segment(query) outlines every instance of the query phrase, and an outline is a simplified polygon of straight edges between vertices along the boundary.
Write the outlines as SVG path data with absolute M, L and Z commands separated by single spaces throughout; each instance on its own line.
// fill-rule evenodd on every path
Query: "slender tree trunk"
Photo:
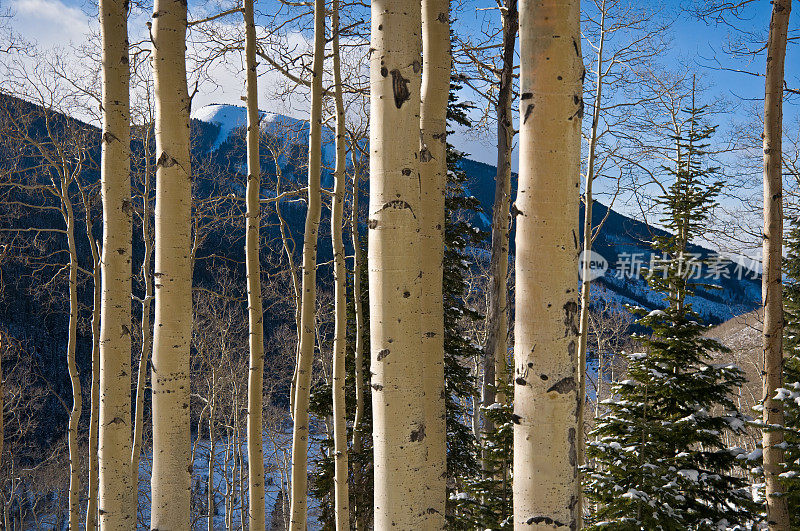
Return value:
M 87 223 L 87 233 L 92 251 L 93 268 L 92 272 L 93 286 L 93 303 L 91 329 L 92 333 L 92 344 L 91 363 L 92 379 L 90 395 L 90 418 L 88 444 L 88 458 L 89 468 L 87 492 L 87 506 L 85 527 L 87 531 L 96 529 L 98 525 L 99 463 L 98 451 L 99 437 L 100 372 L 100 319 L 102 294 L 101 277 L 101 263 L 97 244 L 93 236 L 88 208 L 86 213 Z
M 260 193 L 260 161 L 259 148 L 260 136 L 257 75 L 255 53 L 256 42 L 253 0 L 244 0 L 244 12 L 246 35 L 245 51 L 247 75 L 247 153 L 248 175 L 246 195 L 247 203 L 246 226 L 246 259 L 248 300 L 250 363 L 248 385 L 247 446 L 248 451 L 249 525 L 252 530 L 260 530 L 265 528 L 264 462 L 262 439 L 264 350 L 263 343 L 263 313 L 261 291 L 260 246 L 260 226 L 261 216 Z
M 347 318 L 346 313 L 346 268 L 342 226 L 345 192 L 346 144 L 345 117 L 342 92 L 339 39 L 339 18 L 340 0 L 333 0 L 332 21 L 333 43 L 333 66 L 335 90 L 336 124 L 336 157 L 334 178 L 335 182 L 331 210 L 331 236 L 334 261 L 335 305 L 335 316 L 333 350 L 332 388 L 334 445 L 334 506 L 337 531 L 345 531 L 350 529 L 348 448 L 347 447 L 347 424 L 345 398 L 346 371 L 345 367 Z
M 354 250 L 353 263 L 353 300 L 355 317 L 354 378 L 356 405 L 354 415 L 351 455 L 360 456 L 363 451 L 363 421 L 365 405 L 364 394 L 364 377 L 363 370 L 364 360 L 363 329 L 364 325 L 363 306 L 361 296 L 361 269 L 363 262 L 359 238 L 358 225 L 359 197 L 359 184 L 360 176 L 356 158 L 356 139 L 351 138 L 351 149 L 353 164 L 352 209 L 350 224 L 351 230 L 351 238 Z M 363 461 L 354 459 L 353 473 L 354 479 L 353 483 L 360 489 L 363 481 Z M 365 508 L 358 507 L 357 515 L 354 524 L 357 531 L 366 530 Z
M 131 459 L 131 470 L 134 513 L 138 513 L 139 483 L 139 474 L 140 460 L 143 436 L 143 418 L 145 387 L 152 343 L 152 332 L 150 320 L 152 301 L 154 297 L 154 279 L 151 270 L 153 247 L 150 220 L 151 211 L 150 206 L 151 166 L 150 161 L 150 134 L 148 130 L 144 140 L 145 164 L 142 202 L 143 206 L 142 217 L 142 236 L 144 247 L 142 269 L 142 275 L 144 283 L 144 297 L 141 303 L 141 348 L 138 366 L 135 399 L 134 424 Z
M 185 38 L 187 23 L 187 5 L 185 0 L 156 0 L 152 25 L 154 78 L 156 101 L 156 134 L 157 170 L 155 224 L 155 283 L 156 293 L 152 371 L 153 466 L 152 482 L 151 528 L 170 530 L 184 529 L 189 525 L 190 503 L 189 351 L 192 325 L 190 214 L 191 210 L 191 178 L 189 147 L 189 120 L 190 102 L 186 83 Z
M 131 442 L 131 365 L 131 256 L 132 234 L 131 229 L 130 150 L 129 70 L 127 27 L 127 2 L 120 0 L 100 0 L 101 33 L 103 44 L 103 122 L 101 180 L 103 208 L 102 291 L 100 330 L 100 403 L 98 452 L 99 460 L 99 504 L 100 524 L 103 529 L 129 529 L 135 526 L 130 468 Z
M 211 385 L 209 389 L 209 404 L 209 417 L 208 421 L 209 439 L 208 473 L 207 484 L 207 512 L 207 531 L 214 531 L 214 524 L 215 502 L 214 488 L 215 447 L 215 434 L 214 421 L 216 388 L 216 378 L 215 372 L 212 368 L 211 381 Z
M 767 49 L 763 146 L 764 160 L 764 215 L 762 295 L 764 310 L 763 334 L 764 376 L 763 421 L 766 426 L 780 426 L 784 424 L 783 407 L 780 401 L 774 400 L 776 389 L 782 386 L 783 366 L 782 336 L 784 316 L 783 312 L 781 267 L 783 227 L 782 190 L 782 111 L 785 60 L 788 24 L 792 0 L 774 0 Z M 784 460 L 783 431 L 776 429 L 763 429 L 763 460 L 767 514 L 767 520 L 770 530 L 783 531 L 790 528 L 788 505 L 784 495 L 785 487 L 780 480 L 781 466 Z
M 428 499 L 427 490 L 419 483 L 426 481 L 426 424 L 423 383 L 424 357 L 421 352 L 421 256 L 426 250 L 422 248 L 419 232 L 421 209 L 420 198 L 419 147 L 421 66 L 421 11 L 400 0 L 373 0 L 371 6 L 370 111 L 370 189 L 368 262 L 369 267 L 370 318 L 374 468 L 374 529 L 428 529 L 433 520 L 427 509 L 438 510 L 434 500 Z
M 592 221 L 593 198 L 592 190 L 595 173 L 594 169 L 596 157 L 598 127 L 603 85 L 603 53 L 605 38 L 605 20 L 606 12 L 604 0 L 601 5 L 600 40 L 598 47 L 595 95 L 593 108 L 585 184 L 582 253 L 583 261 L 579 265 L 581 269 L 580 313 L 579 324 L 578 353 L 579 377 L 578 394 L 578 432 L 579 436 L 578 455 L 578 466 L 585 466 L 585 421 L 586 395 L 586 363 L 588 332 L 588 322 L 590 299 L 591 275 Z M 583 493 L 581 489 L 580 494 L 580 509 L 579 518 L 583 518 Z M 598 372 L 598 383 L 602 375 L 601 367 Z M 597 397 L 599 405 L 599 394 Z
M 443 278 L 442 266 L 444 250 L 445 203 L 447 126 L 446 119 L 451 66 L 449 0 L 422 0 L 421 18 L 423 59 L 420 116 L 420 197 L 418 213 L 421 252 L 421 333 L 423 364 L 423 379 L 427 456 L 425 490 L 430 513 L 427 523 L 428 529 L 443 529 L 445 524 L 446 481 L 447 475 L 446 454 L 446 417 L 444 375 L 444 331 Z
M 69 196 L 69 182 L 62 178 L 60 192 L 62 204 L 62 210 L 66 224 L 68 249 L 70 259 L 68 267 L 69 311 L 68 338 L 66 353 L 67 365 L 73 399 L 73 404 L 69 415 L 68 430 L 68 444 L 70 464 L 69 503 L 69 531 L 78 531 L 80 522 L 80 465 L 78 439 L 78 425 L 82 410 L 82 401 L 80 380 L 75 358 L 78 312 L 77 277 L 78 260 L 75 237 L 75 221 L 72 203 Z
M 503 33 L 503 59 L 496 106 L 497 120 L 497 164 L 495 184 L 495 195 L 492 217 L 492 242 L 490 263 L 489 306 L 486 319 L 487 337 L 484 352 L 484 376 L 482 384 L 482 403 L 485 407 L 497 402 L 505 402 L 506 398 L 501 393 L 497 397 L 497 389 L 501 389 L 508 381 L 507 367 L 508 333 L 508 295 L 509 227 L 511 184 L 511 157 L 515 132 L 512 115 L 514 60 L 518 20 L 517 0 L 507 0 L 506 9 L 502 11 Z M 494 429 L 493 422 L 484 417 L 483 423 L 486 433 Z
M 325 47 L 325 0 L 314 0 L 314 38 L 313 73 L 309 130 L 308 208 L 305 225 L 303 256 L 302 294 L 300 328 L 300 344 L 297 357 L 294 409 L 294 422 L 292 450 L 291 511 L 291 531 L 305 531 L 307 520 L 307 460 L 309 429 L 309 397 L 312 373 L 315 338 L 316 274 L 317 241 L 321 206 L 320 188 L 321 166 L 322 88 L 323 66 Z
M 517 529 L 565 527 L 577 528 L 579 522 L 578 431 L 577 288 L 577 233 L 583 65 L 580 50 L 580 7 L 577 0 L 522 0 L 520 7 L 521 92 L 520 164 L 516 245 L 514 484 L 514 524 Z

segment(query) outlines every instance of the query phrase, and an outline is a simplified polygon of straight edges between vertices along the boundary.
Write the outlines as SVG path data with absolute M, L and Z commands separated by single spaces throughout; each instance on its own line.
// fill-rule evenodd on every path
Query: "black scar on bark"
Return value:
M 565 333 L 564 338 L 571 334 L 576 336 L 578 333 L 578 329 L 575 323 L 575 316 L 578 310 L 577 302 L 573 301 L 568 301 L 563 307 L 565 314 L 564 321 L 563 321 L 565 328 Z
M 410 98 L 410 92 L 408 88 L 409 80 L 404 78 L 398 69 L 391 70 L 392 78 L 392 85 L 395 103 L 396 106 L 399 110 L 405 102 Z
M 390 350 L 388 349 L 383 349 L 381 350 L 380 350 L 377 356 L 377 360 L 380 361 L 385 358 L 390 354 Z
M 412 430 L 410 437 L 410 442 L 418 442 L 423 440 L 426 436 L 425 431 L 425 424 L 420 424 L 417 430 Z
M 560 394 L 563 394 L 571 391 L 575 389 L 576 385 L 575 381 L 573 377 L 568 377 L 560 380 L 551 386 L 547 391 L 548 392 L 554 391 Z
M 538 524 L 542 524 L 550 525 L 554 527 L 567 527 L 567 524 L 563 523 L 552 518 L 547 516 L 535 516 L 528 519 L 525 523 L 528 525 Z
M 523 122 L 524 123 L 526 123 L 535 106 L 536 105 L 532 103 L 527 106 L 527 107 L 525 111 Z
M 516 414 L 512 414 L 511 417 L 512 422 L 515 424 L 521 424 L 521 418 L 520 416 Z
M 576 432 L 575 428 L 570 428 L 568 431 L 569 454 L 569 460 L 570 464 L 573 468 L 575 476 L 577 474 L 577 455 L 576 442 L 575 438 L 576 436 Z
M 384 204 L 378 211 L 379 212 L 389 208 L 398 209 L 407 209 L 411 212 L 413 217 L 416 218 L 416 217 L 410 204 L 405 201 L 401 200 L 393 200 Z
M 529 99 L 533 97 L 533 94 L 530 92 L 526 92 L 521 95 L 521 100 Z
M 527 383 L 525 379 L 521 377 L 517 377 L 515 380 L 515 383 L 519 385 L 526 385 Z

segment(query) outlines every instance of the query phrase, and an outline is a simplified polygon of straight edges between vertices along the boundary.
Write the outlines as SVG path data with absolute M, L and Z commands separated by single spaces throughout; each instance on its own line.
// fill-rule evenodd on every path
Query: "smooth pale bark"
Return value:
M 782 110 L 788 23 L 791 7 L 791 0 L 774 0 L 767 49 L 764 115 L 763 151 L 764 155 L 764 212 L 762 299 L 764 309 L 763 338 L 764 373 L 763 422 L 767 427 L 784 425 L 783 407 L 781 402 L 774 400 L 776 389 L 782 386 L 783 364 L 782 338 L 784 317 L 783 312 L 781 267 L 783 230 L 782 187 Z M 787 499 L 779 493 L 784 492 L 785 487 L 779 477 L 784 459 L 783 432 L 778 429 L 763 429 L 763 462 L 767 511 L 767 520 L 770 530 L 789 530 L 790 524 Z
M 511 180 L 511 157 L 515 132 L 512 113 L 515 44 L 518 27 L 518 9 L 516 0 L 508 0 L 502 13 L 503 33 L 502 63 L 496 108 L 497 120 L 497 165 L 495 181 L 495 195 L 492 213 L 492 233 L 489 278 L 489 302 L 486 320 L 487 335 L 483 361 L 482 404 L 485 408 L 495 402 L 504 403 L 507 399 L 500 390 L 508 381 L 507 357 L 508 343 L 508 278 Z M 485 432 L 493 431 L 494 427 L 492 421 L 484 417 L 483 424 Z
M 577 234 L 583 65 L 580 51 L 579 0 L 523 0 L 520 4 L 521 95 L 520 108 L 520 162 L 516 248 L 514 452 L 514 524 L 517 529 L 577 528 L 579 518 L 578 433 L 577 381 L 578 377 L 577 340 Z
M 424 361 L 423 377 L 427 455 L 425 489 L 431 513 L 427 523 L 430 529 L 439 529 L 445 526 L 445 510 L 447 467 L 446 462 L 446 421 L 444 371 L 444 341 L 443 274 L 444 233 L 445 217 L 444 209 L 447 172 L 446 155 L 447 126 L 446 119 L 451 67 L 449 0 L 421 0 L 421 18 L 423 61 L 420 112 L 420 197 L 418 215 L 420 233 L 421 257 L 421 338 Z
M 210 397 L 209 402 L 209 416 L 208 420 L 209 440 L 209 448 L 207 486 L 207 531 L 213 531 L 214 527 L 215 503 L 214 478 L 215 478 L 214 470 L 215 464 L 215 428 L 214 424 L 216 387 L 216 372 L 212 367 L 211 376 L 211 384 L 209 390 Z
M 98 507 L 102 529 L 129 529 L 135 526 L 130 468 L 131 442 L 131 331 L 131 264 L 132 228 L 131 221 L 129 71 L 127 28 L 127 2 L 123 0 L 100 0 L 100 11 L 103 58 L 103 92 L 102 96 L 103 122 L 101 172 L 101 187 L 103 208 L 102 283 L 100 333 L 100 403 L 98 451 L 99 471 Z
M 294 423 L 292 449 L 292 466 L 290 515 L 290 529 L 305 531 L 307 520 L 307 468 L 309 425 L 309 398 L 312 374 L 315 339 L 317 243 L 321 206 L 320 187 L 321 169 L 322 87 L 323 67 L 325 48 L 325 0 L 314 0 L 314 40 L 313 73 L 309 127 L 308 202 L 308 208 L 305 225 L 303 254 L 301 314 L 299 332 L 300 339 L 297 359 L 294 407 Z
M 333 267 L 334 283 L 335 315 L 333 349 L 332 386 L 334 458 L 334 505 L 336 525 L 337 530 L 344 531 L 350 529 L 349 504 L 349 477 L 345 393 L 346 371 L 345 367 L 347 318 L 346 313 L 346 270 L 342 223 L 344 210 L 346 155 L 346 142 L 345 119 L 342 91 L 339 38 L 339 18 L 340 0 L 333 0 L 332 15 L 333 40 L 332 44 L 336 118 L 335 142 L 336 154 L 334 178 L 334 191 L 331 208 L 331 237 L 334 263 Z
M 91 329 L 92 333 L 91 370 L 92 377 L 90 395 L 90 416 L 88 440 L 88 458 L 89 468 L 87 490 L 87 505 L 85 527 L 88 530 L 96 529 L 98 525 L 99 465 L 98 447 L 99 439 L 100 372 L 100 318 L 102 295 L 100 249 L 98 243 L 94 237 L 90 211 L 86 201 L 86 231 L 92 254 L 92 265 L 93 299 Z
M 69 531 L 78 531 L 80 523 L 80 465 L 78 435 L 78 425 L 82 410 L 82 401 L 80 380 L 75 358 L 77 335 L 78 308 L 77 279 L 78 260 L 75 236 L 75 221 L 73 207 L 69 194 L 69 181 L 62 177 L 60 184 L 60 195 L 66 228 L 69 259 L 68 269 L 69 311 L 68 336 L 66 352 L 66 359 L 73 400 L 73 405 L 69 413 L 68 430 L 68 446 L 70 465 L 70 474 L 68 504 Z
M 420 197 L 419 148 L 421 66 L 421 9 L 412 9 L 404 0 L 373 0 L 371 7 L 370 112 L 370 190 L 368 251 L 374 467 L 374 529 L 428 529 L 433 519 L 427 509 L 437 510 L 424 486 L 426 462 L 426 424 L 423 383 L 424 359 L 420 349 L 421 317 L 421 257 L 425 252 L 419 235 Z
M 364 359 L 363 328 L 364 324 L 363 305 L 361 298 L 361 269 L 363 262 L 361 246 L 358 230 L 358 217 L 360 188 L 359 183 L 360 178 L 356 155 L 357 141 L 351 136 L 351 156 L 353 163 L 352 208 L 350 224 L 352 245 L 354 250 L 353 261 L 353 300 L 355 319 L 354 374 L 355 395 L 356 401 L 353 424 L 351 455 L 361 454 L 363 450 L 363 420 L 365 408 L 364 391 Z M 354 480 L 354 485 L 361 485 L 364 471 L 360 462 L 354 462 L 353 472 Z M 366 529 L 366 511 L 360 509 L 354 524 L 356 530 Z
M 261 213 L 260 196 L 261 178 L 259 147 L 260 137 L 260 122 L 258 106 L 257 64 L 255 56 L 256 42 L 253 0 L 244 0 L 245 35 L 245 52 L 247 76 L 247 155 L 248 173 L 246 195 L 247 208 L 246 217 L 246 236 L 245 247 L 247 280 L 250 358 L 248 386 L 247 447 L 248 460 L 249 512 L 249 529 L 265 529 L 264 461 L 262 435 L 263 413 L 263 383 L 264 361 L 263 330 L 263 312 L 261 290 L 260 245 L 260 229 Z
M 152 25 L 154 82 L 156 102 L 156 150 L 157 156 L 155 224 L 155 313 L 151 381 L 152 389 L 153 455 L 151 490 L 151 528 L 166 530 L 187 529 L 190 518 L 190 497 L 189 354 L 192 325 L 192 309 L 191 288 L 192 281 L 190 229 L 191 191 L 189 144 L 189 118 L 190 104 L 186 81 L 185 40 L 187 22 L 187 3 L 179 0 L 156 0 Z
M 583 262 L 579 265 L 581 269 L 581 281 L 578 351 L 579 377 L 578 394 L 578 432 L 579 436 L 578 457 L 579 466 L 585 466 L 585 434 L 586 382 L 586 362 L 591 279 L 590 256 L 593 239 L 592 214 L 593 200 L 593 183 L 595 176 L 595 166 L 599 118 L 603 84 L 603 55 L 605 39 L 605 22 L 606 10 L 604 1 L 601 6 L 600 38 L 597 55 L 596 83 L 587 161 L 587 170 L 585 178 L 583 232 L 582 250 Z M 602 379 L 602 365 L 599 365 L 596 394 L 598 398 Z M 580 491 L 580 513 L 578 517 L 583 518 L 583 492 Z M 599 406 L 599 397 L 596 402 Z M 598 356 L 603 354 L 598 351 Z
M 144 285 L 144 297 L 141 302 L 141 346 L 139 359 L 135 392 L 135 406 L 133 424 L 133 436 L 131 458 L 131 471 L 134 512 L 138 512 L 139 476 L 139 470 L 143 433 L 143 418 L 145 387 L 152 343 L 152 331 L 150 321 L 151 308 L 154 295 L 154 279 L 151 270 L 152 265 L 153 245 L 150 221 L 151 212 L 150 201 L 150 191 L 152 171 L 150 161 L 150 149 L 151 135 L 149 128 L 145 134 L 143 145 L 145 156 L 144 178 L 142 200 L 142 236 L 144 248 L 142 268 L 141 268 Z

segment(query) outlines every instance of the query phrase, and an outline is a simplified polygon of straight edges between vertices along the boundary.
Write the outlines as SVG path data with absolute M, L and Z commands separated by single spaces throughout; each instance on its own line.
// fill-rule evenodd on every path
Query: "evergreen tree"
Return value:
M 654 530 L 717 529 L 742 525 L 752 519 L 753 504 L 743 478 L 734 474 L 737 452 L 725 447 L 725 435 L 742 432 L 747 419 L 736 409 L 731 397 L 744 380 L 742 371 L 730 364 L 714 364 L 708 353 L 728 351 L 715 340 L 702 336 L 706 329 L 688 299 L 696 285 L 686 248 L 693 238 L 701 234 L 722 184 L 714 180 L 718 169 L 705 165 L 709 139 L 716 128 L 701 124 L 706 107 L 688 109 L 682 133 L 671 138 L 677 146 L 674 167 L 666 169 L 675 180 L 660 201 L 664 211 L 663 224 L 672 234 L 656 237 L 652 247 L 663 255 L 647 272 L 650 288 L 664 295 L 665 309 L 648 312 L 640 308 L 631 310 L 639 316 L 638 324 L 652 331 L 649 336 L 637 336 L 643 352 L 629 355 L 628 378 L 613 385 L 614 398 L 606 401 L 607 412 L 590 435 L 587 452 L 591 465 L 587 467 L 587 497 L 599 507 L 588 523 L 591 529 L 643 529 Z
M 368 522 L 372 520 L 373 503 L 372 492 L 373 481 L 371 437 L 367 436 L 363 440 L 363 448 L 360 454 L 349 453 L 348 459 L 350 482 L 349 488 L 351 524 L 358 519 Z M 314 462 L 315 473 L 310 480 L 310 494 L 319 501 L 319 513 L 317 519 L 322 530 L 335 529 L 335 516 L 332 500 L 334 481 L 333 440 L 327 437 L 320 441 L 323 451 L 320 458 Z M 347 298 L 347 347 L 345 360 L 346 370 L 346 417 L 348 421 L 348 441 L 352 441 L 352 428 L 356 405 L 355 380 L 355 310 L 352 297 L 352 274 L 361 274 L 361 292 L 362 302 L 367 308 L 368 298 L 367 264 L 364 260 L 358 272 L 349 274 L 349 286 L 350 294 Z M 331 387 L 329 382 L 318 380 L 311 391 L 310 408 L 311 413 L 318 418 L 326 418 L 332 415 Z M 371 401 L 368 394 L 364 402 L 363 433 L 372 434 Z M 369 312 L 364 312 L 364 325 L 362 330 L 365 352 L 369 353 Z M 370 361 L 369 356 L 364 356 L 364 389 L 369 389 L 370 372 L 369 367 Z M 361 241 L 363 256 L 366 256 L 366 236 Z M 361 482 L 356 485 L 356 478 L 360 478 Z M 361 474 L 354 474 L 357 469 Z
M 790 228 L 786 240 L 787 255 L 785 260 L 784 301 L 785 326 L 784 331 L 784 388 L 778 390 L 777 398 L 781 400 L 784 406 L 785 442 L 786 447 L 784 457 L 785 470 L 780 476 L 784 483 L 784 490 L 788 499 L 791 529 L 800 529 L 800 218 L 795 218 L 790 221 Z
M 473 226 L 471 222 L 481 211 L 480 203 L 475 197 L 468 195 L 465 185 L 467 178 L 459 163 L 466 156 L 448 143 L 447 150 L 448 172 L 445 203 L 445 247 L 443 260 L 444 338 L 447 447 L 448 495 L 447 514 L 449 527 L 453 526 L 455 516 L 454 493 L 467 480 L 477 474 L 478 470 L 476 441 L 469 426 L 469 417 L 465 405 L 476 392 L 475 383 L 469 367 L 470 363 L 480 352 L 479 347 L 470 340 L 466 331 L 468 326 L 482 320 L 483 316 L 468 303 L 466 278 L 472 263 L 469 248 L 478 246 L 488 236 L 485 232 Z M 450 124 L 470 125 L 467 115 L 470 105 L 459 101 L 456 94 L 460 87 L 455 80 L 451 80 L 447 117 Z
M 513 497 L 511 475 L 513 456 L 513 404 L 508 402 L 493 404 L 483 409 L 485 417 L 493 423 L 493 429 L 485 433 L 481 441 L 482 471 L 463 481 L 460 491 L 453 494 L 451 498 L 455 508 L 451 528 L 468 530 L 477 529 L 513 529 Z M 508 396 L 513 396 L 513 387 L 509 383 L 503 391 Z
M 448 144 L 448 182 L 446 204 L 444 275 L 445 317 L 445 371 L 448 396 L 447 408 L 449 493 L 448 510 L 448 526 L 452 529 L 489 529 L 510 528 L 512 524 L 512 486 L 510 472 L 513 454 L 513 404 L 495 404 L 485 409 L 485 416 L 494 423 L 494 429 L 484 436 L 480 449 L 468 425 L 464 403 L 476 393 L 474 378 L 470 376 L 467 362 L 483 355 L 480 346 L 468 340 L 463 332 L 465 323 L 482 321 L 484 316 L 468 305 L 465 299 L 465 276 L 469 269 L 471 256 L 466 252 L 468 246 L 478 246 L 489 234 L 470 225 L 469 220 L 482 211 L 479 202 L 474 198 L 465 194 L 466 173 L 459 167 L 464 155 Z M 448 117 L 450 122 L 469 127 L 470 123 L 466 113 L 469 107 L 457 100 L 458 78 L 452 80 Z M 480 469 L 477 455 L 482 455 L 484 470 Z M 513 396 L 513 389 L 509 385 L 504 396 Z

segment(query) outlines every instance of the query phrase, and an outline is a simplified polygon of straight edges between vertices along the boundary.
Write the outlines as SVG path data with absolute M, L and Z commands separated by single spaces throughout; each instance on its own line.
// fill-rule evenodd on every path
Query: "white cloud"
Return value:
M 71 43 L 79 44 L 85 41 L 96 21 L 77 7 L 70 6 L 59 0 L 12 0 L 9 5 L 13 14 L 12 23 L 12 30 L 17 34 L 43 48 L 49 48 L 67 45 Z

